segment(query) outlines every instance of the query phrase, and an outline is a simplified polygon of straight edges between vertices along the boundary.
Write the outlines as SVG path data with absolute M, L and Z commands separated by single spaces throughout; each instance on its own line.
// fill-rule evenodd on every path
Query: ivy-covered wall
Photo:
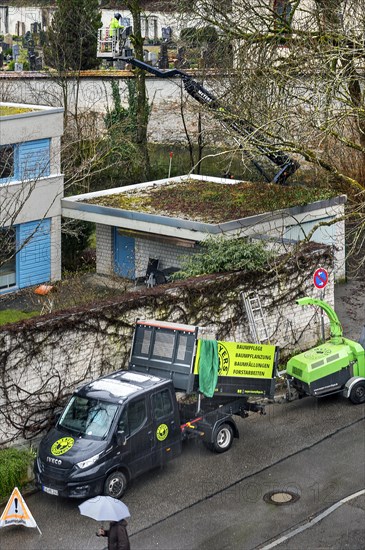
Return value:
M 95 303 L 88 308 L 60 312 L 5 327 L 0 332 L 0 447 L 35 438 L 47 428 L 56 409 L 64 404 L 74 388 L 87 381 L 120 368 L 127 368 L 134 325 L 137 318 L 166 320 L 196 325 L 202 328 L 205 337 L 214 337 L 224 340 L 248 342 L 252 340 L 242 298 L 242 292 L 257 292 L 261 300 L 271 341 L 281 347 L 283 360 L 292 350 L 312 346 L 320 336 L 320 317 L 311 307 L 302 308 L 296 305 L 295 300 L 305 295 L 320 296 L 313 284 L 313 272 L 320 266 L 328 269 L 331 275 L 326 291 L 326 300 L 333 305 L 334 297 L 332 253 L 328 247 L 311 243 L 295 255 L 279 258 L 266 272 L 254 273 L 237 272 L 199 277 L 181 282 L 127 293 L 112 302 Z

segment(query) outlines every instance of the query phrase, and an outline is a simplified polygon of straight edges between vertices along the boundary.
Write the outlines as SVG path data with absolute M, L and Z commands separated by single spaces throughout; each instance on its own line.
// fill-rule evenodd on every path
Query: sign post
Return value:
M 323 300 L 324 298 L 324 290 L 328 282 L 329 276 L 327 270 L 323 268 L 318 268 L 314 273 L 313 280 L 315 287 L 321 291 L 320 295 L 320 299 Z M 320 311 L 321 319 L 321 332 L 322 340 L 325 340 L 324 317 L 324 313 L 321 307 L 321 313 Z
M 169 163 L 168 178 L 170 178 L 171 171 L 172 161 L 173 156 L 173 152 L 171 151 L 169 154 L 170 158 Z

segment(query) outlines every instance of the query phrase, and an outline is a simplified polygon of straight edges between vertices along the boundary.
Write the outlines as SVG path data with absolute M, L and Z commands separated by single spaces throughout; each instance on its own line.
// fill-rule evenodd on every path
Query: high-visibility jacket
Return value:
M 115 29 L 123 29 L 124 27 L 124 26 L 120 24 L 118 19 L 114 17 L 113 17 L 110 23 L 109 28 L 109 34 L 110 36 L 114 36 L 116 34 Z

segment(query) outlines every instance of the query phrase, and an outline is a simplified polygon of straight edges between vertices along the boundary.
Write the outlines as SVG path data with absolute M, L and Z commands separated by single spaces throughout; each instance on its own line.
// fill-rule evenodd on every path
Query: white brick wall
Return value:
M 61 222 L 61 216 L 56 216 L 51 219 L 51 280 L 56 281 L 61 279 Z
M 172 267 L 180 267 L 182 257 L 194 254 L 196 249 L 183 247 L 174 245 L 173 244 L 137 238 L 135 242 L 135 255 L 136 277 L 143 277 L 146 273 L 149 258 L 160 260 L 159 265 L 159 269 L 164 269 Z
M 97 273 L 109 275 L 113 273 L 113 229 L 111 226 L 99 224 L 96 224 L 96 239 L 97 243 L 96 256 L 96 269 Z

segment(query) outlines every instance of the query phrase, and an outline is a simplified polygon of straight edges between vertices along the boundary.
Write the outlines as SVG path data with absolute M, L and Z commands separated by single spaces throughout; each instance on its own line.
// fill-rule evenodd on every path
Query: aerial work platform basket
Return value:
M 132 27 L 129 26 L 122 29 L 113 29 L 112 33 L 111 35 L 109 27 L 103 27 L 98 30 L 97 57 L 105 59 L 118 59 L 122 57 L 128 57 L 133 55 L 133 51 L 131 47 L 130 39 L 129 37 L 132 31 Z

